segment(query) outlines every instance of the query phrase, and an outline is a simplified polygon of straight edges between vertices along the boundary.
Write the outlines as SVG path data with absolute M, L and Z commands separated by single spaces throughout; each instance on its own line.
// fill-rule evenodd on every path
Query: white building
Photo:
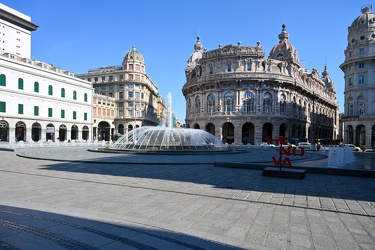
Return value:
M 31 32 L 37 30 L 38 26 L 31 22 L 31 17 L 19 12 L 4 5 L 0 3 L 0 52 L 7 52 L 19 56 L 26 58 L 31 58 Z
M 78 78 L 68 71 L 57 68 L 52 65 L 30 59 L 30 51 L 25 48 L 31 48 L 30 39 L 28 39 L 28 44 L 23 44 L 18 52 L 9 47 L 9 51 L 0 52 L 0 140 L 12 142 L 16 140 L 25 142 L 55 140 L 63 141 L 68 140 L 86 140 L 91 138 L 90 134 L 92 130 L 92 109 L 93 91 L 91 83 Z M 31 26 L 30 19 L 11 9 L 1 5 L 0 16 L 2 25 L 8 22 L 7 28 L 11 27 L 21 32 L 25 31 L 25 23 Z M 16 19 L 14 13 L 18 14 Z M 10 22 L 10 17 L 14 17 Z M 26 54 L 26 57 L 20 56 Z
M 366 148 L 371 148 L 375 146 L 375 14 L 371 13 L 372 5 L 367 5 L 361 8 L 362 14 L 354 20 L 348 28 L 348 44 L 345 53 L 345 60 L 340 66 L 345 75 L 345 107 L 343 119 L 344 125 L 344 137 L 345 143 L 351 143 L 360 146 L 366 146 Z

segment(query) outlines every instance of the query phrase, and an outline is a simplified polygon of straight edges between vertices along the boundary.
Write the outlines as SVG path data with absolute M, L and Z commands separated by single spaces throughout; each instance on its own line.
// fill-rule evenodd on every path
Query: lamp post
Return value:
M 311 139 L 311 149 L 314 150 L 316 149 L 315 138 L 315 101 L 319 99 L 319 98 L 316 97 L 314 92 L 313 91 L 312 100 L 312 124 L 311 128 L 312 126 Z

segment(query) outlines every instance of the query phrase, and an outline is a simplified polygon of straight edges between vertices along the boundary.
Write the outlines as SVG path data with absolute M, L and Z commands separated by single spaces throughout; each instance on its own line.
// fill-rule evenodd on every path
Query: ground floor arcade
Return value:
M 202 129 L 214 135 L 224 143 L 239 145 L 244 145 L 249 144 L 256 145 L 262 142 L 266 142 L 268 137 L 272 140 L 278 139 L 281 136 L 289 138 L 289 141 L 293 143 L 293 141 L 302 138 L 308 139 L 309 141 L 320 138 L 328 138 L 331 140 L 337 139 L 337 134 L 332 127 L 321 125 L 323 124 L 314 124 L 314 126 L 306 122 L 294 122 L 286 121 L 282 119 L 274 121 L 270 119 L 262 119 L 250 121 L 238 120 L 233 120 L 229 118 L 223 120 L 205 122 L 195 121 L 187 126 L 196 129 Z
M 344 129 L 344 142 L 348 144 L 353 144 L 360 147 L 360 146 L 364 146 L 368 149 L 374 148 L 375 144 L 375 121 L 369 121 L 371 120 L 367 121 L 360 121 L 362 122 L 357 121 L 345 122 Z
M 11 119 L 4 119 L 0 121 L 0 141 L 6 141 L 10 142 L 21 141 L 28 142 L 32 141 L 36 142 L 41 141 L 66 141 L 75 140 L 79 141 L 84 140 L 90 140 L 90 124 L 79 124 L 67 122 L 55 122 L 28 120 L 23 120 L 15 119 L 9 118 Z

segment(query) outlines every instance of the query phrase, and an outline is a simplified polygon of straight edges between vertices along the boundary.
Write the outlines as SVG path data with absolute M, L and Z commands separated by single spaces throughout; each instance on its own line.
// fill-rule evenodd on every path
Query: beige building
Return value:
M 127 53 L 126 53 L 120 66 L 108 66 L 90 70 L 85 74 L 81 74 L 76 76 L 92 83 L 94 87 L 94 91 L 98 102 L 101 100 L 104 103 L 112 105 L 114 99 L 114 107 L 106 111 L 111 113 L 111 116 L 99 114 L 100 104 L 97 105 L 97 115 L 94 121 L 93 133 L 96 139 L 107 140 L 114 139 L 114 136 L 121 135 L 139 126 L 155 126 L 160 124 L 166 116 L 165 102 L 158 92 L 158 88 L 146 73 L 146 65 L 143 56 L 134 47 Z M 112 112 L 114 112 L 114 116 L 112 118 Z M 109 98 L 100 97 L 100 95 Z
M 364 145 L 367 149 L 375 146 L 375 15 L 371 13 L 372 5 L 366 5 L 361 9 L 362 14 L 354 20 L 348 28 L 348 44 L 345 53 L 345 61 L 340 66 L 345 75 L 345 107 L 343 119 L 344 125 L 344 139 L 345 143 L 351 143 L 360 146 Z
M 205 130 L 213 134 L 225 143 L 244 144 L 257 144 L 268 139 L 278 139 L 280 135 L 287 137 L 291 140 L 299 138 L 307 138 L 311 140 L 319 138 L 337 139 L 338 133 L 338 105 L 334 83 L 330 77 L 326 66 L 321 76 L 315 68 L 311 73 L 301 66 L 296 49 L 289 41 L 289 36 L 284 25 L 278 37 L 279 41 L 271 50 L 267 59 L 259 41 L 256 46 L 243 46 L 240 41 L 235 45 L 219 45 L 218 49 L 208 51 L 207 49 L 202 50 L 202 45 L 199 37 L 194 47 L 194 51 L 188 60 L 188 65 L 185 70 L 186 76 L 186 82 L 182 90 L 186 100 L 186 126 L 193 128 Z

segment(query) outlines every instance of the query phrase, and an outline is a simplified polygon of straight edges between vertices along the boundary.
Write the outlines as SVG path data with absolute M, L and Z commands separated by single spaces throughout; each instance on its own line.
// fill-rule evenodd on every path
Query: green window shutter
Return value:
M 1 74 L 0 77 L 0 86 L 6 86 L 6 76 L 3 74 Z
M 73 119 L 76 120 L 76 111 L 73 111 Z
M 61 90 L 61 97 L 64 98 L 65 98 L 65 90 L 63 87 Z
M 34 106 L 34 116 L 39 116 L 39 106 Z
M 86 92 L 84 95 L 84 102 L 87 102 L 88 101 L 88 97 Z
M 52 108 L 48 108 L 48 117 L 52 117 L 53 115 L 53 109 Z
M 84 113 L 84 120 L 87 121 L 87 113 Z
M 38 82 L 34 82 L 34 92 L 38 93 L 39 91 L 39 83 Z
M 65 118 L 65 110 L 61 110 L 61 118 Z
M 53 95 L 53 89 L 52 85 L 49 85 L 48 88 L 48 93 L 49 95 Z
M 1 102 L 0 100 L 0 112 L 4 112 L 5 114 L 6 110 L 6 102 Z
M 18 89 L 23 90 L 24 87 L 23 84 L 24 83 L 22 78 L 19 78 L 18 81 Z
M 23 104 L 18 104 L 18 114 L 23 114 Z
M 73 100 L 76 100 L 77 98 L 77 92 L 75 91 L 73 91 Z

